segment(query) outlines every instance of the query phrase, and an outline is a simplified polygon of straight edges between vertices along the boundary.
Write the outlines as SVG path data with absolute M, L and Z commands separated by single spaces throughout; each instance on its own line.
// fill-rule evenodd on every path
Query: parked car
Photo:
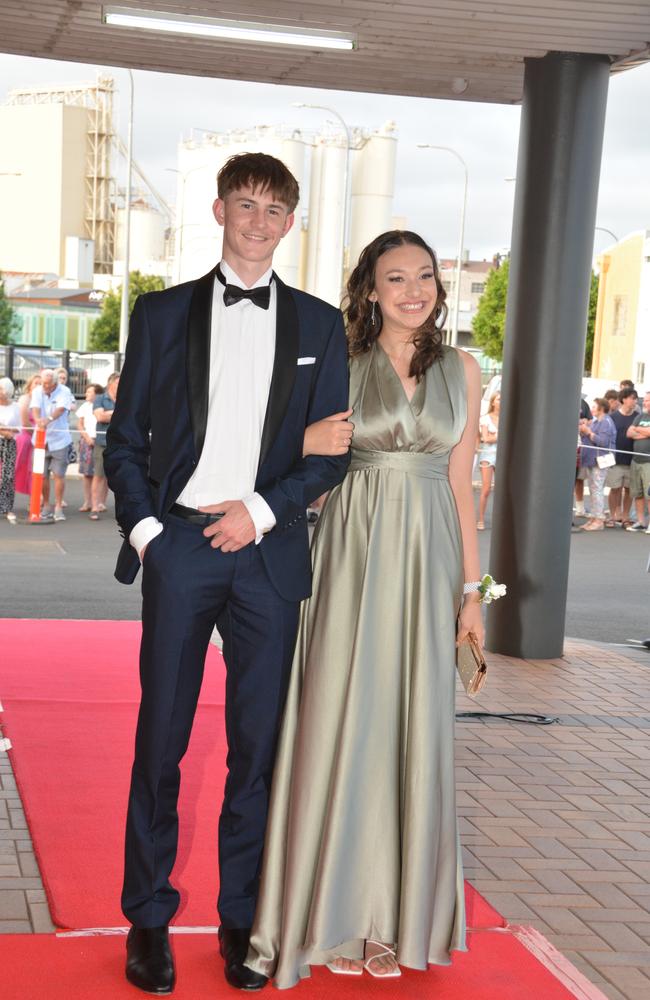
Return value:
M 85 365 L 89 383 L 99 384 L 105 387 L 109 376 L 116 370 L 115 365 L 115 358 L 114 354 L 108 354 L 104 355 L 96 354 L 97 355 L 78 356 L 78 360 L 83 362 Z
M 14 381 L 17 394 L 22 392 L 29 378 L 44 368 L 56 369 L 62 365 L 62 353 L 46 349 L 21 347 L 13 350 L 13 369 L 5 373 Z M 71 365 L 68 369 L 68 386 L 75 396 L 79 398 L 83 398 L 88 382 L 88 374 L 85 368 Z

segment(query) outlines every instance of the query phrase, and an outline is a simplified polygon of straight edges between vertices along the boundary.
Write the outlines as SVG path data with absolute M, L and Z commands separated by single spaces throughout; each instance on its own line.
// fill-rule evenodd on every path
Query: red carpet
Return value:
M 292 994 L 303 1000 L 354 1000 L 381 996 L 382 1000 L 518 1000 L 533 995 L 543 1000 L 606 1000 L 601 993 L 563 984 L 534 957 L 515 936 L 506 931 L 480 931 L 470 935 L 470 952 L 457 954 L 451 967 L 432 968 L 425 972 L 404 971 L 401 979 L 378 983 L 366 975 L 358 979 L 339 977 L 335 980 L 326 970 L 316 969 L 312 978 L 300 984 Z M 2 965 L 2 1000 L 133 1000 L 142 995 L 123 979 L 124 937 L 63 938 L 36 936 L 0 936 L 0 961 Z M 224 982 L 221 962 L 216 957 L 216 942 L 213 935 L 174 935 L 174 947 L 177 963 L 178 983 L 173 995 L 176 1000 L 232 1000 L 236 993 Z M 268 989 L 261 996 L 270 998 L 279 995 Z
M 53 920 L 61 928 L 114 927 L 126 923 L 119 907 L 122 866 L 124 819 L 138 698 L 137 660 L 140 626 L 137 622 L 3 620 L 0 624 L 2 663 L 0 670 L 0 696 L 4 705 L 3 726 L 13 745 L 11 757 L 47 891 Z M 224 782 L 225 738 L 223 724 L 224 665 L 218 650 L 211 645 L 190 748 L 184 761 L 180 809 L 181 837 L 174 879 L 184 898 L 175 922 L 185 926 L 212 926 L 216 924 L 217 868 L 217 823 Z M 504 926 L 503 918 L 468 887 L 468 925 L 472 927 Z
M 62 928 L 119 928 L 126 922 L 119 908 L 124 817 L 138 696 L 137 663 L 140 623 L 115 622 L 4 620 L 0 622 L 0 695 L 4 706 L 3 727 L 13 744 L 11 756 L 55 923 Z M 298 988 L 305 1000 L 375 996 L 378 990 L 389 1000 L 515 1000 L 533 993 L 544 1000 L 606 1000 L 533 929 L 511 927 L 476 891 L 466 886 L 470 953 L 454 955 L 453 966 L 421 972 L 406 971 L 400 980 L 378 984 L 371 978 L 335 980 L 322 968 Z M 216 831 L 224 778 L 223 688 L 225 667 L 217 650 L 211 646 L 190 749 L 183 764 L 180 852 L 173 878 L 184 896 L 177 926 L 205 927 L 217 924 L 214 902 L 217 894 Z M 0 994 L 3 1000 L 119 1000 L 140 995 L 123 980 L 124 936 L 115 933 L 108 936 L 0 936 Z M 224 982 L 214 934 L 174 934 L 179 973 L 177 1000 L 227 999 L 235 994 Z
M 44 881 L 54 922 L 63 928 L 122 926 L 126 921 L 119 908 L 125 813 L 139 694 L 138 657 L 139 622 L 38 621 L 17 620 L 0 623 L 2 662 L 0 669 L 0 697 L 4 705 L 3 728 L 13 744 L 12 761 Z M 184 762 L 180 810 L 182 836 L 174 880 L 184 898 L 177 921 L 186 925 L 214 925 L 217 887 L 216 854 L 218 812 L 223 791 L 225 750 L 223 726 L 223 662 L 217 648 L 210 646 L 202 694 L 191 743 Z

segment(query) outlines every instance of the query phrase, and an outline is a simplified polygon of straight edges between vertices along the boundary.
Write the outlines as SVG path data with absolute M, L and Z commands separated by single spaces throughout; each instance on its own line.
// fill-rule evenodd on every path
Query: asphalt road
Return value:
M 68 504 L 66 522 L 45 525 L 11 524 L 0 518 L 0 570 L 2 575 L 0 617 L 110 619 L 137 619 L 140 615 L 140 576 L 132 586 L 121 585 L 113 577 L 114 561 L 121 541 L 111 510 L 96 523 L 77 510 L 81 503 L 81 482 L 70 478 L 66 488 Z M 566 629 L 566 636 L 610 643 L 650 636 L 650 575 L 645 572 L 650 549 L 650 536 L 613 529 L 597 533 L 572 534 L 570 575 Z M 480 534 L 482 565 L 488 567 L 490 533 L 488 512 L 488 530 Z M 19 517 L 26 515 L 27 499 L 19 495 L 15 509 Z

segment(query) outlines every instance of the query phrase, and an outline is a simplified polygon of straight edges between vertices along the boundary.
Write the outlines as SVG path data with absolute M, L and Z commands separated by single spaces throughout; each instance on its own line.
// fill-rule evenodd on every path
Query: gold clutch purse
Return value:
M 474 634 L 470 632 L 468 636 L 456 649 L 456 666 L 463 686 L 468 696 L 475 697 L 481 690 L 487 678 L 487 664 Z

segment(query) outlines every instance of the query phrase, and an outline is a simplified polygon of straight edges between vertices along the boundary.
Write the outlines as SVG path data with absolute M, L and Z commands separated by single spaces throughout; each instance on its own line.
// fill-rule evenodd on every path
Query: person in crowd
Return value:
M 15 487 L 16 450 L 16 438 L 20 431 L 20 413 L 18 405 L 14 400 L 14 383 L 7 377 L 2 377 L 0 381 L 0 516 L 4 516 L 12 523 L 16 523 L 16 516 L 14 511 Z
M 231 157 L 219 171 L 213 214 L 224 232 L 222 261 L 201 279 L 139 297 L 133 311 L 117 402 L 109 423 L 104 463 L 124 540 L 116 570 L 117 579 L 131 584 L 143 562 L 143 632 L 140 663 L 142 694 L 128 811 L 122 908 L 132 926 L 127 937 L 127 979 L 145 992 L 170 993 L 176 978 L 167 929 L 181 898 L 170 881 L 178 837 L 179 764 L 189 741 L 209 641 L 216 621 L 222 637 L 228 677 L 225 700 L 228 774 L 219 826 L 219 944 L 228 984 L 242 990 L 260 989 L 267 980 L 244 965 L 256 902 L 272 772 L 298 622 L 299 604 L 311 591 L 311 572 L 306 507 L 344 478 L 350 457 L 302 456 L 305 427 L 347 407 L 348 378 L 345 335 L 340 310 L 282 282 L 271 266 L 275 249 L 292 226 L 299 195 L 298 183 L 283 162 L 265 153 L 244 153 Z
M 584 500 L 584 484 L 588 475 L 587 469 L 581 465 L 581 451 L 579 437 L 576 458 L 576 471 L 574 488 L 575 502 L 574 512 L 576 517 L 583 518 L 588 516 L 585 509 Z M 583 394 L 580 399 L 579 416 L 579 421 L 586 420 L 588 423 L 592 418 L 592 414 L 590 405 Z
M 16 439 L 16 464 L 15 487 L 17 493 L 31 495 L 33 450 L 32 440 L 34 420 L 30 407 L 32 394 L 36 386 L 41 384 L 41 375 L 38 373 L 31 376 L 25 385 L 24 390 L 19 398 L 18 403 L 21 421 L 21 429 Z
M 35 426 L 46 429 L 46 448 L 43 481 L 43 505 L 41 518 L 45 520 L 53 517 L 54 521 L 62 521 L 66 519 L 63 507 L 66 473 L 69 462 L 69 449 L 72 442 L 69 426 L 70 391 L 56 380 L 55 373 L 50 369 L 42 369 L 41 374 L 41 385 L 35 386 L 30 403 L 31 412 Z M 53 513 L 50 505 L 50 472 L 54 481 L 55 504 Z
M 628 379 L 622 379 L 619 384 L 619 390 L 627 389 L 631 389 L 636 391 L 635 384 L 632 380 Z M 642 407 L 637 394 L 636 413 L 637 415 L 642 412 Z
M 629 517 L 632 498 L 630 487 L 630 470 L 632 445 L 627 436 L 627 431 L 635 419 L 636 413 L 637 394 L 635 389 L 626 388 L 619 391 L 618 396 L 619 405 L 617 410 L 609 413 L 617 431 L 615 456 L 616 464 L 607 470 L 606 484 L 609 488 L 609 517 L 605 523 L 605 527 L 613 527 L 618 523 L 624 528 L 631 526 L 632 522 Z
M 77 407 L 77 402 L 75 397 L 68 384 L 69 375 L 68 370 L 64 367 L 60 367 L 55 370 L 56 378 L 60 385 L 64 387 L 69 394 L 69 411 L 72 412 L 76 411 Z
M 55 369 L 55 376 L 60 386 L 64 388 L 67 392 L 69 405 L 68 412 L 75 412 L 77 408 L 77 402 L 73 393 L 68 384 L 69 372 L 64 366 Z M 77 461 L 77 454 L 73 443 L 71 442 L 68 453 L 68 463 L 71 464 Z M 67 508 L 67 502 L 63 498 L 62 503 L 63 508 Z
M 453 750 L 456 642 L 471 632 L 483 640 L 478 591 L 479 555 L 471 477 L 480 411 L 480 369 L 472 356 L 441 343 L 446 298 L 434 251 L 414 232 L 394 231 L 381 234 L 366 247 L 349 279 L 347 315 L 354 435 L 350 469 L 344 482 L 330 492 L 316 528 L 313 547 L 314 595 L 304 603 L 275 771 L 258 907 L 247 965 L 287 989 L 309 974 L 309 966 L 326 964 L 333 973 L 394 978 L 402 966 L 425 970 L 429 963 L 449 964 L 451 951 L 465 949 L 463 883 L 455 806 Z M 345 413 L 341 425 L 325 421 L 306 431 L 306 452 L 339 454 L 348 446 Z M 331 453 L 318 435 L 333 436 Z
M 108 377 L 106 390 L 97 396 L 93 403 L 93 415 L 95 422 L 95 441 L 93 453 L 94 472 L 92 482 L 90 519 L 95 521 L 99 519 L 101 513 L 106 510 L 107 483 L 104 468 L 103 458 L 106 445 L 106 434 L 114 411 L 120 377 L 119 373 L 115 372 Z
M 609 403 L 603 398 L 595 398 L 592 407 L 593 420 L 580 419 L 579 424 L 581 447 L 580 466 L 587 471 L 590 499 L 590 516 L 588 521 L 582 526 L 582 530 L 589 531 L 603 530 L 605 519 L 605 502 L 604 491 L 608 467 L 614 464 L 613 450 L 616 444 L 616 428 L 609 414 Z
M 619 394 L 620 390 L 612 389 L 608 389 L 605 393 L 603 398 L 609 403 L 609 416 L 612 417 L 619 407 Z
M 104 388 L 98 384 L 89 384 L 86 389 L 84 402 L 79 407 L 77 411 L 77 428 L 79 432 L 78 451 L 78 470 L 83 479 L 83 502 L 79 512 L 90 512 L 92 508 L 92 486 L 94 471 L 94 451 L 96 432 L 96 420 L 93 410 L 94 400 L 104 393 Z
M 636 521 L 626 529 L 635 532 L 645 531 L 650 534 L 650 519 L 646 522 L 646 504 L 650 505 L 650 425 L 650 392 L 646 392 L 643 398 L 642 411 L 634 420 L 627 431 L 627 437 L 633 444 L 633 455 L 630 468 L 630 490 L 635 503 L 636 515 Z
M 490 398 L 487 413 L 480 418 L 479 429 L 480 442 L 478 459 L 482 482 L 479 500 L 479 513 L 477 525 L 477 530 L 485 530 L 485 513 L 495 474 L 499 417 L 500 411 L 500 392 L 494 392 Z

